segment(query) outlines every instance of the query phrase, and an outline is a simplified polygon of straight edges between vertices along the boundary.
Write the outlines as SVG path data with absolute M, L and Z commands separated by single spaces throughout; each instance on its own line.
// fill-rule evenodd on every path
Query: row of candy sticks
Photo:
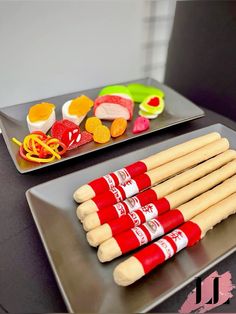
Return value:
M 90 182 L 76 190 L 74 194 L 74 199 L 81 204 L 77 207 L 77 216 L 82 222 L 84 228 L 87 232 L 87 239 L 90 245 L 98 248 L 98 257 L 101 262 L 106 262 L 129 252 L 162 236 L 159 240 L 148 245 L 117 266 L 114 271 L 114 279 L 117 284 L 125 286 L 134 282 L 182 249 L 187 246 L 191 246 L 199 240 L 216 224 L 236 211 L 236 151 L 229 149 L 229 141 L 218 133 L 209 133 L 165 150 Z

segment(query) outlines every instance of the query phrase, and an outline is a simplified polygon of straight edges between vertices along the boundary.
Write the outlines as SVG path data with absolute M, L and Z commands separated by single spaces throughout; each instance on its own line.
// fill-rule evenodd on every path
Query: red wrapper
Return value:
M 155 201 L 155 205 L 154 203 L 150 203 L 144 206 L 139 209 L 132 212 L 117 219 L 113 220 L 109 222 L 108 223 L 112 231 L 113 236 L 117 234 L 121 233 L 132 228 L 152 219 L 153 218 L 157 217 L 159 213 L 162 213 L 170 209 L 170 206 L 167 200 L 163 199 Z
M 162 263 L 166 260 L 170 258 L 179 251 L 188 246 L 194 245 L 200 239 L 201 235 L 201 230 L 198 225 L 192 222 L 193 221 L 188 221 L 181 226 L 159 240 L 139 251 L 134 255 L 139 261 L 142 265 L 145 273 L 146 274 L 152 270 L 157 266 Z
M 151 186 L 151 182 L 149 176 L 145 173 L 144 173 L 119 186 L 115 187 L 104 193 L 96 196 L 92 199 L 97 206 L 99 210 L 103 208 L 107 207 L 122 201 L 126 199 Z
M 116 171 L 94 180 L 89 183 L 88 183 L 92 188 L 94 191 L 96 195 L 101 194 L 110 189 L 114 187 L 127 182 L 132 178 L 137 176 L 147 171 L 147 167 L 146 166 L 143 162 L 139 161 L 134 163 Z
M 184 218 L 179 210 L 175 209 L 168 212 L 162 215 L 158 218 L 151 219 L 151 220 L 144 223 L 137 227 L 135 227 L 122 233 L 116 235 L 114 238 L 117 242 L 123 254 L 124 254 L 153 240 L 163 235 L 184 222 Z
M 149 189 L 132 197 L 128 198 L 125 200 L 114 205 L 109 206 L 100 210 L 97 213 L 100 221 L 100 225 L 110 221 L 118 218 L 140 208 L 145 205 L 149 203 L 154 202 L 157 200 L 157 196 L 155 192 L 151 189 Z

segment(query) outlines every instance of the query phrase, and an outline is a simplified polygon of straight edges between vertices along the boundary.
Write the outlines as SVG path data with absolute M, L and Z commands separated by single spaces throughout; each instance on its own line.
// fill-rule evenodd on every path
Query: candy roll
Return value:
M 84 219 L 86 215 L 99 210 L 106 207 L 117 203 L 136 194 L 141 191 L 150 187 L 177 173 L 195 165 L 221 153 L 225 151 L 229 148 L 228 140 L 224 138 L 216 141 L 201 148 L 195 151 L 168 163 L 136 177 L 132 179 L 124 184 L 118 186 L 102 194 L 95 196 L 93 199 L 83 203 L 78 207 L 77 212 L 78 217 L 82 220 Z
M 236 152 L 233 150 L 229 150 L 211 159 L 180 174 L 175 176 L 172 178 L 154 187 L 147 190 L 116 204 L 107 207 L 96 212 L 90 214 L 85 217 L 83 221 L 84 230 L 88 231 L 93 229 L 107 222 L 111 221 L 136 210 L 165 196 L 194 181 L 206 175 L 227 163 L 236 158 Z
M 139 226 L 126 231 L 115 236 L 102 243 L 99 247 L 98 252 L 98 257 L 101 262 L 111 261 L 113 259 L 121 255 L 131 251 L 165 234 L 185 222 L 193 218 L 194 216 L 199 214 L 209 207 L 236 192 L 236 175 L 213 189 L 204 193 L 190 201 L 170 211 Z
M 218 203 L 210 207 L 203 212 L 173 231 L 159 240 L 139 251 L 131 257 L 118 265 L 113 272 L 114 281 L 119 285 L 123 286 L 127 286 L 135 282 L 146 274 L 184 248 L 192 246 L 205 236 L 205 234 L 217 224 L 236 212 L 236 192 Z
M 108 190 L 114 187 L 127 182 L 132 178 L 164 164 L 198 149 L 203 146 L 213 142 L 221 137 L 219 133 L 214 132 L 193 139 L 165 150 L 141 160 L 116 171 L 94 180 L 76 190 L 74 194 L 74 200 L 80 203 L 88 200 L 92 198 L 96 195 L 104 193 L 104 191 Z
M 115 220 L 113 220 L 92 230 L 87 233 L 87 240 L 91 246 L 96 246 L 115 235 L 123 232 L 139 225 L 156 217 L 161 214 L 186 202 L 200 194 L 203 193 L 236 173 L 236 159 L 221 168 L 206 176 L 161 199 L 149 204 L 142 207 L 138 210 L 136 210 Z M 219 194 L 223 189 L 223 194 L 226 186 L 228 186 L 225 182 L 225 185 L 219 189 Z M 231 184 L 236 183 L 236 180 L 230 180 Z M 229 190 L 230 191 L 235 187 L 230 187 Z M 214 193 L 209 195 L 214 197 Z

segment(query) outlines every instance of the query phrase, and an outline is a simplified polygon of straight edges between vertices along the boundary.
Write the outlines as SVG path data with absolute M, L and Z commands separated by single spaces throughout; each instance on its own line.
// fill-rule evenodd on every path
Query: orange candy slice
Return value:
M 72 100 L 68 110 L 71 115 L 83 116 L 87 114 L 93 105 L 93 101 L 88 97 L 84 95 L 82 95 Z
M 94 131 L 93 136 L 93 140 L 98 143 L 107 143 L 110 139 L 110 132 L 109 128 L 104 125 L 99 125 Z
M 87 119 L 85 124 L 85 128 L 87 132 L 92 133 L 94 133 L 94 130 L 100 125 L 102 125 L 102 123 L 100 119 L 96 117 L 91 117 Z
M 48 119 L 50 116 L 55 107 L 55 105 L 50 103 L 44 102 L 42 102 L 31 107 L 28 115 L 30 122 L 44 121 Z
M 112 122 L 111 129 L 111 136 L 114 137 L 118 137 L 122 135 L 125 131 L 127 127 L 127 120 L 126 120 L 123 118 L 117 118 Z

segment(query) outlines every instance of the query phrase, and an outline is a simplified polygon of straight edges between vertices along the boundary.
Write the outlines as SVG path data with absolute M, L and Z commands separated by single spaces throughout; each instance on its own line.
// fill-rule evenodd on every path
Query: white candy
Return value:
M 80 124 L 86 116 L 87 115 L 80 116 L 80 117 L 76 115 L 73 115 L 69 114 L 69 107 L 71 103 L 72 100 L 68 100 L 70 101 L 65 102 L 63 106 L 62 107 L 62 113 L 63 119 L 66 119 L 76 124 L 76 125 L 80 125 Z
M 27 114 L 27 122 L 28 128 L 30 132 L 30 133 L 36 131 L 41 131 L 46 134 L 48 131 L 52 126 L 55 122 L 56 120 L 55 111 L 54 108 L 48 119 L 46 120 L 41 120 L 36 122 L 32 122 L 29 120 L 29 116 Z
M 158 114 L 152 114 L 147 112 L 143 110 L 139 110 L 139 115 L 146 118 L 150 119 L 154 119 L 157 118 Z

